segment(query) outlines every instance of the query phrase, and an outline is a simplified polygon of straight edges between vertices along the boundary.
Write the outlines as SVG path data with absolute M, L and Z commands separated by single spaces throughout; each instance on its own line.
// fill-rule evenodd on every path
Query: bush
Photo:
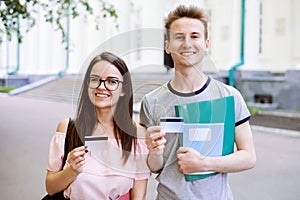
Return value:
M 254 116 L 260 113 L 260 111 L 261 111 L 259 107 L 255 106 L 249 106 L 248 102 L 247 104 L 246 102 L 249 111 L 252 116 Z

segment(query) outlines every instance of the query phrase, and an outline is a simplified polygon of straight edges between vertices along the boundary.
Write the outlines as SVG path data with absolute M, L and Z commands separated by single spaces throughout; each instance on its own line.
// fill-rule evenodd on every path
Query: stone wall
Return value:
M 266 71 L 235 71 L 235 87 L 240 91 L 247 102 L 259 106 L 263 106 L 267 109 L 281 109 L 295 111 L 300 111 L 300 86 L 299 82 L 300 76 L 300 70 L 289 70 L 283 74 L 276 74 Z

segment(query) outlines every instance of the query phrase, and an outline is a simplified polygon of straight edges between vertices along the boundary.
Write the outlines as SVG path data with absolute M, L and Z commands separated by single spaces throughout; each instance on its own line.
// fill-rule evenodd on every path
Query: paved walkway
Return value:
M 75 111 L 72 104 L 55 102 L 0 94 L 0 133 L 2 138 L 0 144 L 1 159 L 0 172 L 0 189 L 1 199 L 16 199 L 31 200 L 40 199 L 45 193 L 44 181 L 46 172 L 47 157 L 49 141 L 54 132 L 58 121 L 66 117 L 72 116 Z M 269 134 L 263 129 L 254 129 L 254 137 L 257 153 L 257 166 L 252 170 L 239 173 L 230 174 L 230 183 L 236 200 L 251 200 L 255 199 L 270 200 L 296 200 L 300 199 L 300 188 L 299 184 L 300 176 L 300 138 L 275 134 Z M 149 183 L 147 199 L 149 200 L 154 199 L 156 183 L 152 177 Z

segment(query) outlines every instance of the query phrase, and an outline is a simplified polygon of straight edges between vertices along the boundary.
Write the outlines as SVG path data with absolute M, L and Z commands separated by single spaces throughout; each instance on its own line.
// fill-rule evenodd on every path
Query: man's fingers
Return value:
M 147 132 L 151 133 L 154 132 L 160 132 L 160 128 L 161 130 L 160 126 L 152 126 L 148 128 L 147 127 Z
M 188 152 L 189 150 L 189 148 L 185 147 L 181 147 L 177 150 L 177 154 L 183 154 Z

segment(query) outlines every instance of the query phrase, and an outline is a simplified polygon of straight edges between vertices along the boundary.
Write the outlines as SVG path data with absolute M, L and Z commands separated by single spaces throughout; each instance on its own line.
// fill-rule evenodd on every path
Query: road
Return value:
M 9 96 L 0 94 L 0 120 L 1 124 L 0 129 L 1 138 L 0 152 L 2 152 L 0 170 L 0 189 L 1 199 L 5 199 L 18 200 L 16 199 L 31 200 L 40 199 L 45 193 L 45 188 L 44 183 L 46 171 L 48 148 L 49 142 L 59 120 L 71 116 L 75 113 L 75 108 L 72 104 L 60 103 L 14 96 Z M 229 176 L 230 183 L 236 200 L 251 200 L 255 199 L 264 200 L 296 200 L 300 199 L 300 138 L 275 134 L 265 133 L 261 131 L 254 131 L 254 138 L 257 154 L 257 164 L 255 168 L 249 171 L 231 174 Z M 149 183 L 147 199 L 154 199 L 156 182 L 152 177 Z

